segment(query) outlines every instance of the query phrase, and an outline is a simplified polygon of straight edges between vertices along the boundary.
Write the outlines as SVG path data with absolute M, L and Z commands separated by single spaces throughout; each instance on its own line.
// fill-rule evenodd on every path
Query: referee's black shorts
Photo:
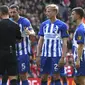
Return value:
M 16 52 L 14 50 L 11 54 L 9 51 L 3 51 L 5 50 L 1 51 L 0 49 L 0 74 L 2 75 L 6 74 L 4 73 L 6 72 L 8 76 L 13 76 L 17 75 L 17 63 Z

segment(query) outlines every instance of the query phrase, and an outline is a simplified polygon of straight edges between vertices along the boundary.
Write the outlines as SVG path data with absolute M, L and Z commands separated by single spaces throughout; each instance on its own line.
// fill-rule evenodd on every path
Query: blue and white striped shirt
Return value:
M 76 29 L 74 34 L 73 41 L 73 50 L 74 58 L 76 61 L 76 59 L 78 55 L 78 44 L 85 44 L 85 25 L 84 23 L 81 23 Z M 83 60 L 85 61 L 85 45 L 84 46 L 82 56 L 83 56 L 82 59 Z
M 20 17 L 17 23 L 19 24 L 20 28 L 20 30 L 22 34 L 23 39 L 22 42 L 16 44 L 16 52 L 17 56 L 30 53 L 31 51 L 30 43 L 29 36 L 27 34 L 26 36 L 25 27 L 29 29 L 27 30 L 31 30 L 32 28 L 30 21 L 26 18 L 22 17 Z
M 50 20 L 46 20 L 46 21 L 42 23 L 40 28 L 39 35 L 39 36 L 43 36 L 44 37 L 44 41 L 42 51 L 42 55 L 40 56 L 49 57 L 53 57 L 62 56 L 62 45 L 63 41 L 62 43 L 62 38 L 68 37 L 67 26 L 65 23 L 59 20 L 57 20 L 54 22 L 52 24 Z

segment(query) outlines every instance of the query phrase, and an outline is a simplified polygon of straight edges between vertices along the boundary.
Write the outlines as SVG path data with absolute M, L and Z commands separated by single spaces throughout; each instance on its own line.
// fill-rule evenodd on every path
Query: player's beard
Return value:
M 15 22 L 17 19 L 17 17 L 13 16 L 12 17 Z

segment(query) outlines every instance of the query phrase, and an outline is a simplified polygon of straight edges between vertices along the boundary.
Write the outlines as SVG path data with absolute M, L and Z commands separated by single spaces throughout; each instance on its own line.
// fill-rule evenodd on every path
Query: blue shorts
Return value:
M 40 64 L 41 68 L 41 74 L 48 74 L 53 75 L 51 74 L 58 73 L 59 72 L 58 63 L 61 57 L 45 57 L 41 56 L 41 66 Z
M 82 60 L 81 58 L 80 64 L 80 68 L 78 69 L 77 70 L 76 76 L 85 76 L 85 54 L 84 53 L 85 51 L 83 51 Z
M 29 58 L 29 56 L 27 55 L 21 55 L 16 57 L 19 59 L 17 59 L 18 61 L 18 72 L 20 73 L 24 73 L 29 71 L 30 69 L 29 61 L 30 63 Z
M 85 61 L 81 61 L 80 63 L 80 67 L 81 68 L 77 69 L 77 73 L 74 75 L 79 76 L 85 76 Z
M 66 76 L 65 73 L 64 67 L 62 67 L 58 70 L 60 71 L 60 75 L 61 77 Z

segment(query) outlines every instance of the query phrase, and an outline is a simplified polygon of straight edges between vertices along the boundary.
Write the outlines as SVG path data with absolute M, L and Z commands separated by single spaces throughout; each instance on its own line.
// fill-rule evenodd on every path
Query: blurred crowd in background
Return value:
M 67 24 L 69 28 L 70 37 L 68 43 L 68 49 L 71 49 L 72 41 L 72 36 L 75 30 L 76 26 L 76 24 L 72 22 L 70 18 L 71 10 L 73 8 L 77 6 L 83 7 L 85 10 L 85 0 L 0 0 L 0 5 L 6 5 L 10 6 L 12 4 L 17 4 L 20 8 L 20 15 L 21 15 L 28 18 L 31 22 L 34 30 L 36 32 L 36 36 L 38 33 L 40 24 L 45 20 L 46 20 L 45 11 L 45 6 L 50 3 L 54 3 L 59 6 L 59 13 L 57 17 L 67 23 Z M 30 62 L 31 74 L 30 72 L 31 76 L 35 77 L 39 76 L 39 72 L 40 70 L 35 63 L 36 51 L 37 39 L 35 42 L 31 44 L 32 46 L 32 53 L 31 57 L 32 55 Z
M 38 33 L 40 23 L 44 21 L 46 19 L 45 14 L 45 6 L 50 3 L 54 3 L 58 5 L 59 7 L 60 13 L 59 11 L 59 16 L 58 17 L 64 21 L 67 22 L 69 19 L 70 13 L 72 8 L 77 7 L 75 6 L 80 6 L 84 8 L 85 8 L 85 0 L 0 0 L 0 5 L 5 5 L 3 4 L 10 6 L 12 4 L 17 4 L 20 8 L 20 14 L 23 16 L 27 17 L 31 22 L 34 29 L 37 35 L 37 31 Z

